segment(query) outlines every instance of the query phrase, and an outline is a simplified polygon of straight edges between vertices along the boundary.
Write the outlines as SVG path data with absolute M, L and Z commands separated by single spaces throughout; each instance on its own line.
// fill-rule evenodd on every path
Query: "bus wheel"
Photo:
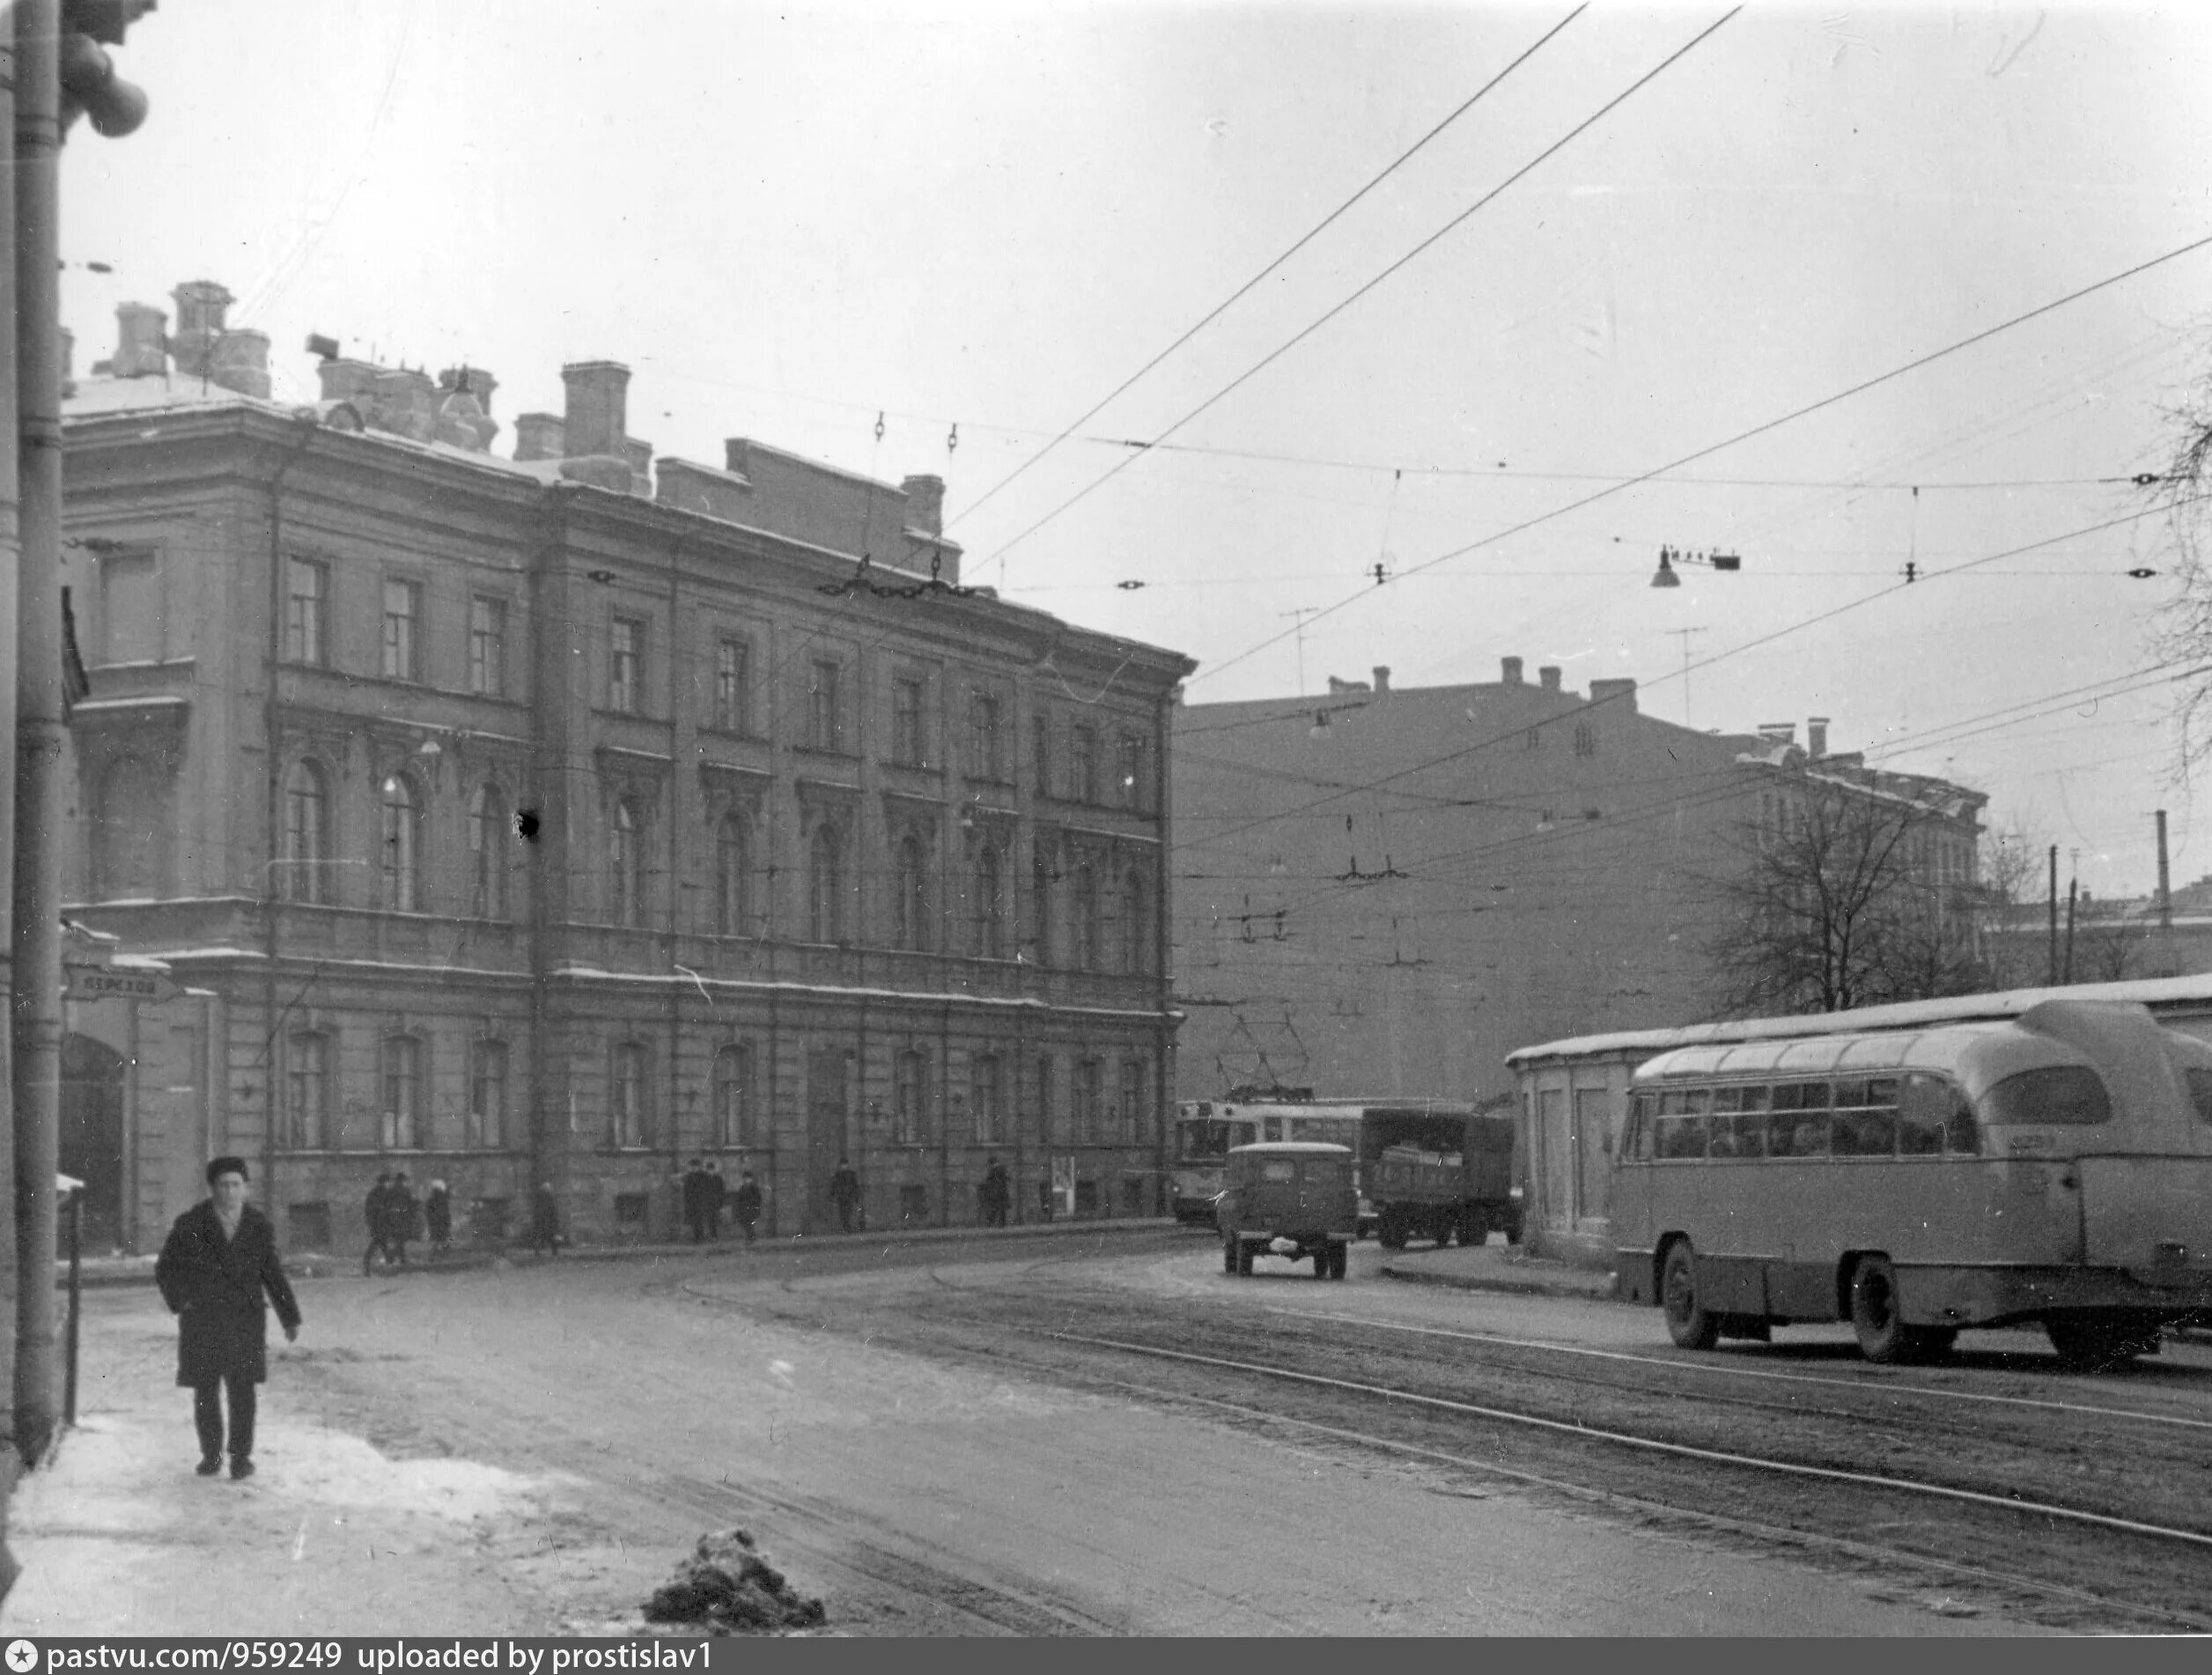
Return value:
M 1331 1280 L 1341 1281 L 1346 1279 L 1348 1265 L 1348 1247 L 1342 1243 L 1331 1245 L 1329 1255 L 1329 1275 Z
M 1487 1243 L 1489 1229 L 1486 1215 L 1480 1209 L 1467 1211 L 1461 1224 L 1460 1236 L 1463 1246 L 1480 1247 Z
M 1439 1218 L 1434 1231 L 1434 1247 L 1441 1250 L 1449 1247 L 1452 1241 L 1454 1231 L 1454 1221 L 1449 1214 Z
M 1239 1250 L 1238 1241 L 1233 1236 L 1226 1236 L 1223 1243 L 1224 1272 L 1231 1276 L 1239 1273 L 1238 1262 Z
M 1406 1232 L 1401 1213 L 1394 1209 L 1388 1209 L 1383 1212 L 1378 1221 L 1377 1238 L 1382 1248 L 1392 1250 L 1403 1249 L 1406 1242 Z
M 1849 1292 L 1851 1321 L 1864 1359 L 1874 1363 L 1899 1363 L 1921 1359 L 1929 1347 L 1928 1334 L 1905 1324 L 1899 1311 L 1895 1273 L 1888 1258 L 1872 1254 L 1860 1259 L 1853 1271 Z
M 1316 1249 L 1314 1254 L 1314 1276 L 1316 1280 L 1324 1280 L 1328 1279 L 1331 1264 L 1330 1247 L 1325 1243 Z
M 1698 1301 L 1694 1254 L 1688 1240 L 1681 1239 L 1670 1245 L 1665 1258 L 1661 1291 L 1663 1310 L 1671 1338 L 1677 1346 L 1694 1350 L 1710 1350 L 1718 1339 L 1719 1318 L 1703 1309 Z

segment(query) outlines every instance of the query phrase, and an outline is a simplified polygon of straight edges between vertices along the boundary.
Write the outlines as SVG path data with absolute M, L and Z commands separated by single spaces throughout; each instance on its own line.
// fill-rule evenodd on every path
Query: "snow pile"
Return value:
M 826 1614 L 822 1600 L 800 1595 L 790 1588 L 784 1575 L 762 1559 L 750 1532 L 735 1528 L 723 1534 L 702 1536 L 696 1552 L 645 1603 L 643 1612 L 649 1622 L 696 1624 L 724 1631 L 760 1632 L 815 1627 L 824 1624 Z

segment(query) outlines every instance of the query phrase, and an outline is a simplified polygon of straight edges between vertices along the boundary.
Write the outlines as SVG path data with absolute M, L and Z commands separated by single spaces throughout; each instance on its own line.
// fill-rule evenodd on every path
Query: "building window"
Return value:
M 138 551 L 103 555 L 99 570 L 101 610 L 100 661 L 110 664 L 158 661 L 163 653 L 159 572 L 153 553 Z
M 421 911 L 421 879 L 422 800 L 409 778 L 396 773 L 385 778 L 380 787 L 381 825 L 380 859 L 382 904 L 387 911 L 410 912 Z
M 167 846 L 174 827 L 173 778 L 168 771 L 140 756 L 126 756 L 109 764 L 97 780 L 92 810 L 92 867 L 94 895 L 100 899 L 159 897 L 168 892 Z
M 286 899 L 306 904 L 326 901 L 328 812 L 327 780 L 320 764 L 304 759 L 295 763 L 285 778 L 283 851 L 276 866 L 277 893 Z
M 468 690 L 475 694 L 497 697 L 505 694 L 506 604 L 503 600 L 482 595 L 473 595 L 470 603 L 468 666 Z
M 1048 718 L 1039 715 L 1032 719 L 1033 772 L 1036 793 L 1040 796 L 1051 796 L 1052 786 L 1052 746 L 1051 724 Z
M 642 872 L 643 838 L 638 813 L 629 799 L 617 800 L 612 814 L 608 855 L 610 922 L 622 926 L 636 926 L 642 919 Z
M 1032 887 L 1033 939 L 1036 962 L 1043 966 L 1051 963 L 1054 952 L 1051 941 L 1051 885 L 1053 875 L 1049 861 L 1041 855 L 1033 861 Z
M 508 1050 L 505 1042 L 478 1041 L 472 1046 L 469 1089 L 468 1145 L 477 1149 L 503 1149 L 506 1143 Z
M 1001 778 L 1001 706 L 996 696 L 983 692 L 972 693 L 970 705 L 970 759 L 967 770 L 970 777 L 979 780 L 996 782 Z
M 1074 963 L 1079 969 L 1088 970 L 1099 970 L 1102 943 L 1101 900 L 1096 874 L 1088 863 L 1079 866 L 1075 873 L 1073 911 L 1076 943 Z
M 1069 796 L 1073 800 L 1086 804 L 1097 801 L 1096 769 L 1097 743 L 1095 731 L 1089 727 L 1078 725 L 1071 729 L 1069 749 Z
M 1076 1067 L 1074 1109 L 1075 1143 L 1083 1145 L 1098 1144 L 1102 1114 L 1103 1063 L 1095 1057 L 1080 1059 Z
M 638 619 L 618 616 L 612 619 L 610 638 L 608 707 L 616 712 L 629 714 L 639 712 L 642 687 L 645 624 Z
M 835 660 L 819 659 L 810 662 L 807 691 L 807 742 L 809 747 L 822 751 L 837 751 L 842 749 L 840 683 L 841 667 Z
M 423 1107 L 422 1044 L 410 1035 L 386 1037 L 380 1049 L 381 1121 L 381 1145 L 387 1150 L 414 1150 L 422 1147 L 421 1120 Z
M 329 1145 L 328 1128 L 330 1055 L 328 1037 L 318 1031 L 292 1034 L 287 1044 L 284 1119 L 287 1147 L 294 1150 L 322 1150 Z
M 1146 1144 L 1148 1084 L 1144 1063 L 1138 1059 L 1128 1059 L 1122 1063 L 1118 1087 L 1119 1103 L 1119 1142 L 1126 1146 Z
M 325 610 L 328 586 L 328 568 L 319 562 L 293 558 L 287 564 L 286 655 L 290 661 L 319 666 L 326 663 Z
M 974 880 L 975 933 L 973 952 L 980 957 L 997 959 L 1004 956 L 1004 919 L 1000 855 L 996 846 L 986 843 L 977 853 Z
M 928 902 L 926 862 L 924 846 L 918 839 L 910 835 L 901 839 L 896 850 L 894 911 L 894 946 L 904 950 L 923 951 L 928 948 Z
M 739 1044 L 719 1048 L 713 1061 L 712 1086 L 712 1093 L 713 1146 L 725 1148 L 745 1148 L 757 1143 L 754 1130 L 754 1066 L 751 1048 Z
M 1143 748 L 1141 740 L 1132 734 L 1123 734 L 1117 741 L 1115 771 L 1117 800 L 1122 808 L 1135 810 L 1143 803 L 1142 790 Z
M 418 656 L 418 626 L 421 612 L 422 587 L 418 582 L 388 578 L 384 584 L 381 673 L 386 678 L 413 683 L 420 680 Z
M 819 943 L 837 942 L 844 938 L 843 902 L 843 859 L 841 833 L 826 823 L 816 829 L 810 845 L 808 877 L 809 939 Z
M 742 734 L 751 732 L 748 708 L 749 678 L 749 646 L 741 639 L 725 638 L 719 640 L 717 647 L 713 709 L 715 727 L 726 732 Z
M 639 1147 L 648 1143 L 645 1125 L 645 1049 L 639 1044 L 627 1042 L 614 1048 L 610 1068 L 609 1105 L 611 1144 L 618 1147 Z
M 924 719 L 925 684 L 919 678 L 902 677 L 893 683 L 893 706 L 892 761 L 902 765 L 919 767 L 925 764 Z
M 977 1142 L 985 1144 L 999 1144 L 1006 1142 L 1003 1081 L 1000 1059 L 993 1054 L 980 1054 L 970 1062 L 970 1096 Z
M 926 1078 L 925 1059 L 921 1053 L 909 1049 L 899 1053 L 895 1066 L 893 1144 L 918 1145 L 926 1143 L 925 1105 Z
M 1524 748 L 1529 750 L 1539 750 L 1542 745 L 1540 729 L 1537 727 L 1531 727 L 1526 730 L 1524 736 Z
M 1123 882 L 1120 918 L 1120 970 L 1132 975 L 1143 972 L 1147 968 L 1147 924 L 1146 881 L 1141 872 L 1133 868 L 1125 874 Z
M 1593 727 L 1586 723 L 1578 723 L 1574 733 L 1574 753 L 1581 756 L 1592 756 L 1596 753 L 1596 738 Z
M 745 935 L 751 932 L 749 832 L 744 816 L 734 812 L 726 815 L 717 827 L 715 853 L 715 929 L 722 936 Z
M 469 805 L 468 834 L 472 874 L 470 912 L 476 917 L 496 919 L 506 917 L 507 854 L 505 843 L 508 818 L 503 796 L 496 786 L 485 783 L 477 788 Z
M 1035 1099 L 1036 1119 L 1036 1136 L 1040 1145 L 1050 1146 L 1057 1138 L 1052 1104 L 1054 1074 L 1054 1061 L 1051 1054 L 1040 1054 L 1035 1062 Z

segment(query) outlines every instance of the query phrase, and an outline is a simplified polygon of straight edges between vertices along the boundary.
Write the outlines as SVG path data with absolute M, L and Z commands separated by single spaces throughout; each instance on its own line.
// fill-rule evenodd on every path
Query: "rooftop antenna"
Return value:
M 1667 631 L 1682 640 L 1684 701 L 1685 706 L 1685 727 L 1692 727 L 1690 703 L 1691 637 L 1708 631 L 1704 626 L 1693 626 Z

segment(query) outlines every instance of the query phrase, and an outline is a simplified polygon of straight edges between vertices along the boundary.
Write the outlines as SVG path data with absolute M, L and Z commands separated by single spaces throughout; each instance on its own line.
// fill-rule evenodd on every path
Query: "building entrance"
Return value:
M 60 1092 L 59 1168 L 62 1173 L 83 1181 L 83 1247 L 85 1252 L 103 1254 L 122 1247 L 126 1232 L 123 1222 L 124 1138 L 124 1099 L 127 1061 L 122 1054 L 87 1037 L 71 1033 L 64 1038 Z
M 812 1051 L 807 1056 L 807 1137 L 804 1231 L 819 1234 L 837 1230 L 837 1218 L 830 1194 L 830 1183 L 841 1155 L 846 1155 L 847 1096 L 847 1059 L 843 1050 Z

